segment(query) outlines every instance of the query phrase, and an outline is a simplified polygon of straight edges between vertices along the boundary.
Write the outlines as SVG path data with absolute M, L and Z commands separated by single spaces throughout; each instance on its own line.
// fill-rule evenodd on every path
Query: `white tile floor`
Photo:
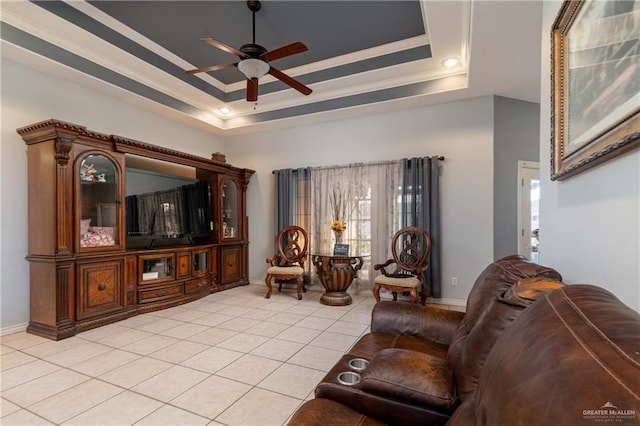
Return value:
M 343 307 L 329 307 L 319 303 L 320 292 L 309 290 L 299 302 L 293 289 L 275 292 L 270 299 L 264 299 L 265 286 L 251 285 L 210 295 L 195 302 L 161 311 L 141 315 L 79 334 L 71 338 L 56 342 L 25 333 L 18 333 L 1 337 L 1 388 L 0 424 L 5 425 L 44 425 L 53 424 L 76 425 L 282 425 L 306 399 L 312 398 L 315 385 L 360 336 L 369 330 L 370 316 L 375 300 L 369 295 L 353 295 L 353 304 Z

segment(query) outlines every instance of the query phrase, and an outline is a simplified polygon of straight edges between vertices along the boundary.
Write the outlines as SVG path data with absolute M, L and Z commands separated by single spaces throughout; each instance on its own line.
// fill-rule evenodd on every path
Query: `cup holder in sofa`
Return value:
M 365 368 L 366 369 L 369 364 L 369 361 L 365 359 L 361 358 L 353 358 L 355 359 L 351 359 L 348 363 L 349 367 L 352 371 L 358 372 L 362 372 Z
M 344 385 L 351 386 L 357 385 L 360 381 L 360 375 L 357 373 L 350 371 L 346 371 L 348 372 L 343 372 L 338 375 L 337 380 L 340 384 Z

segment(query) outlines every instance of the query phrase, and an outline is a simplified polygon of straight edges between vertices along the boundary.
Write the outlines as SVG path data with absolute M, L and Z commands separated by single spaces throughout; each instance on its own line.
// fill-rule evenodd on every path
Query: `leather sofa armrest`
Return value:
M 417 425 L 444 426 L 450 417 L 450 413 L 433 407 L 429 405 L 416 404 L 406 399 L 396 399 L 373 393 L 363 391 L 360 387 L 362 382 L 350 386 L 339 383 L 337 379 L 340 373 L 350 371 L 349 361 L 353 359 L 354 355 L 346 354 L 341 358 L 320 382 L 316 387 L 315 392 L 316 399 L 323 398 L 339 402 L 362 414 L 375 419 L 389 425 Z M 371 364 L 361 373 L 361 378 L 371 366 Z M 436 357 L 443 361 L 441 357 Z
M 453 383 L 453 374 L 446 360 L 419 352 L 403 349 L 389 348 L 381 351 L 371 360 L 367 368 L 363 371 L 360 390 L 396 400 L 404 400 L 413 404 L 432 407 L 439 411 L 451 413 L 457 404 Z
M 454 332 L 458 327 L 464 316 L 464 312 L 453 311 L 434 307 L 386 301 L 381 301 L 375 305 L 372 313 L 371 332 L 417 336 L 433 342 L 449 345 Z
M 287 426 L 315 426 L 338 425 L 377 426 L 383 426 L 385 424 L 362 414 L 338 402 L 332 400 L 321 398 L 316 398 L 305 402 L 301 407 L 299 407 L 296 411 L 287 424 Z

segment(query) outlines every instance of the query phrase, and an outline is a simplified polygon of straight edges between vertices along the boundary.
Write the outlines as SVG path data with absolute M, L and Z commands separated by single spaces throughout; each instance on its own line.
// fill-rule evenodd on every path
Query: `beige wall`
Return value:
M 377 115 L 229 138 L 226 145 L 226 153 L 231 162 L 257 170 L 248 189 L 248 208 L 250 227 L 250 277 L 252 281 L 263 281 L 266 268 L 265 260 L 273 248 L 273 170 L 277 169 L 398 159 L 417 156 L 445 155 L 441 179 L 443 254 L 443 298 L 463 302 L 479 272 L 493 260 L 493 97 L 482 98 Z M 452 276 L 458 277 L 458 286 L 450 285 Z

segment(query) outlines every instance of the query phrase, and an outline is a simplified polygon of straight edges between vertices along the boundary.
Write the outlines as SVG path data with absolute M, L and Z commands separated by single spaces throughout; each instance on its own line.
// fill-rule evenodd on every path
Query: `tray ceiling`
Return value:
M 235 68 L 192 75 L 184 73 L 189 69 L 238 61 L 237 57 L 201 42 L 201 37 L 212 37 L 236 48 L 252 41 L 252 14 L 244 1 L 82 1 L 2 2 L 2 55 L 29 62 L 61 65 L 65 73 L 125 94 L 145 106 L 217 131 L 233 132 L 273 125 L 291 124 L 413 106 L 493 93 L 533 101 L 540 81 L 534 90 L 530 87 L 495 88 L 497 78 L 477 77 L 486 87 L 470 91 L 470 70 L 475 71 L 473 49 L 491 41 L 493 22 L 478 22 L 478 15 L 493 20 L 515 13 L 530 19 L 533 11 L 535 35 L 525 34 L 527 44 L 538 48 L 540 7 L 527 2 L 415 1 L 267 1 L 255 15 L 256 42 L 270 50 L 299 40 L 307 45 L 309 51 L 273 61 L 272 65 L 313 89 L 311 96 L 305 96 L 268 75 L 260 79 L 258 102 L 246 102 L 244 76 Z M 448 57 L 458 58 L 459 64 L 448 69 L 441 64 Z M 528 52 L 539 69 L 539 52 Z M 483 71 L 483 58 L 478 60 L 478 72 Z M 232 110 L 226 115 L 220 112 L 222 106 Z M 503 83 L 522 84 L 510 78 Z

